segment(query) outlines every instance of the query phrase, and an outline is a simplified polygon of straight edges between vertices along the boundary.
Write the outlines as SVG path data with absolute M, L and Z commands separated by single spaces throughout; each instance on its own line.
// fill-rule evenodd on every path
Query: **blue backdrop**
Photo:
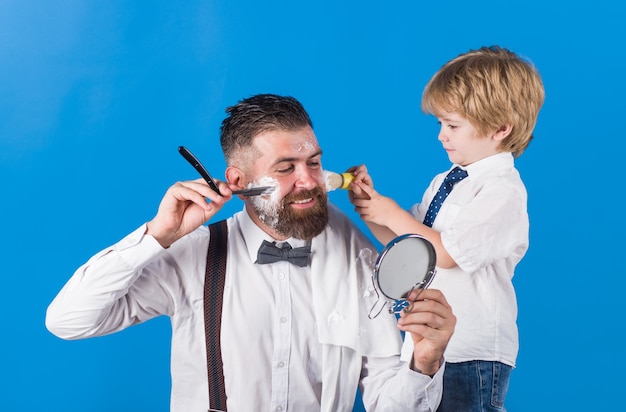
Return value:
M 46 307 L 79 264 L 152 217 L 165 190 L 175 181 L 197 178 L 195 171 L 177 154 L 178 145 L 187 145 L 222 179 L 224 167 L 217 134 L 225 107 L 249 95 L 264 92 L 293 95 L 302 101 L 313 118 L 327 169 L 341 171 L 354 164 L 367 163 L 381 193 L 395 197 L 406 208 L 418 200 L 433 175 L 448 168 L 448 160 L 438 141 L 436 120 L 419 112 L 420 94 L 427 80 L 445 61 L 469 49 L 497 43 L 533 60 L 543 75 L 547 96 L 530 148 L 516 162 L 528 187 L 532 245 L 514 277 L 519 303 L 520 351 L 508 398 L 509 411 L 608 410 L 621 398 L 622 379 L 613 379 L 614 371 L 624 370 L 622 323 L 624 274 L 622 230 L 625 226 L 621 192 L 625 187 L 619 162 L 626 149 L 624 127 L 626 13 L 616 2 L 503 1 L 318 1 L 77 1 L 0 0 L 0 113 L 1 253 L 2 372 L 0 376 L 0 411 L 168 411 L 169 402 L 169 321 L 161 318 L 111 336 L 72 342 L 63 341 L 48 333 L 43 324 Z M 332 192 L 331 199 L 356 219 L 343 192 Z M 242 206 L 236 199 L 220 215 L 227 216 Z

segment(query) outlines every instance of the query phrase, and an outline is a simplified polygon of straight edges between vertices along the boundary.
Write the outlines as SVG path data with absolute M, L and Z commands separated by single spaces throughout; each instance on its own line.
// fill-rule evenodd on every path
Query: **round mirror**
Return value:
M 416 234 L 408 234 L 397 237 L 388 243 L 378 257 L 375 266 L 373 278 L 375 288 L 388 300 L 390 313 L 397 313 L 409 305 L 407 298 L 411 291 L 428 287 L 436 272 L 436 253 L 432 244 L 424 238 Z

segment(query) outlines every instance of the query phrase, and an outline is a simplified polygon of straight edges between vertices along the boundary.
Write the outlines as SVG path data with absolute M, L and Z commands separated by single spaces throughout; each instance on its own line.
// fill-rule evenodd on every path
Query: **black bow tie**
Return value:
M 275 243 L 271 243 L 264 240 L 258 251 L 257 263 L 262 264 L 273 263 L 279 261 L 287 261 L 301 267 L 308 266 L 308 258 L 311 252 L 310 246 L 306 246 L 297 248 L 293 248 L 286 241 L 282 248 L 278 248 Z

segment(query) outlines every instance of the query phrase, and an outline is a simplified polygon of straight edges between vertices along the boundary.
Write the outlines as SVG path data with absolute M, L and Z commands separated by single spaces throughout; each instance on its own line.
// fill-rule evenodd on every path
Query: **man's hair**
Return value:
M 255 136 L 263 132 L 271 130 L 283 130 L 292 131 L 308 126 L 312 127 L 312 123 L 306 111 L 300 102 L 293 97 L 270 94 L 260 94 L 241 100 L 236 105 L 226 108 L 227 117 L 223 121 L 221 127 L 220 143 L 227 163 L 230 165 L 236 152 L 242 148 L 250 147 Z
M 505 125 L 512 125 L 511 133 L 501 143 L 501 150 L 513 153 L 516 157 L 522 154 L 532 139 L 539 111 L 544 101 L 545 94 L 542 80 L 535 66 L 507 49 L 496 46 L 491 46 L 469 51 L 447 62 L 430 80 L 424 90 L 422 98 L 422 111 L 436 116 L 443 111 L 456 113 L 467 119 L 480 134 L 493 133 Z

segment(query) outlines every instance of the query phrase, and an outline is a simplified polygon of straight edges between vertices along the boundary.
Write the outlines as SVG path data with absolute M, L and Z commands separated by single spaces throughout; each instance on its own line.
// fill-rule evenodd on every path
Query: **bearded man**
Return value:
M 245 411 L 352 411 L 357 390 L 361 391 L 365 408 L 379 411 L 436 410 L 441 396 L 445 349 L 457 322 L 443 295 L 438 290 L 425 290 L 398 322 L 391 313 L 371 319 L 367 316 L 376 298 L 371 279 L 376 249 L 346 216 L 328 202 L 321 160 L 322 153 L 305 108 L 293 97 L 264 94 L 248 98 L 229 108 L 221 128 L 221 144 L 228 167 L 217 194 L 203 179 L 176 183 L 167 190 L 154 217 L 114 245 L 98 253 L 78 269 L 49 306 L 45 322 L 50 331 L 63 339 L 78 339 L 109 334 L 161 315 L 170 317 L 172 326 L 171 361 L 172 384 L 170 410 L 182 412 L 216 410 Z M 240 196 L 245 208 L 226 220 L 205 225 L 233 196 L 231 191 L 256 186 L 272 186 L 274 191 L 258 196 Z M 400 360 L 401 331 L 411 334 L 415 344 L 412 358 Z M 225 246 L 220 250 L 213 241 L 219 238 Z

